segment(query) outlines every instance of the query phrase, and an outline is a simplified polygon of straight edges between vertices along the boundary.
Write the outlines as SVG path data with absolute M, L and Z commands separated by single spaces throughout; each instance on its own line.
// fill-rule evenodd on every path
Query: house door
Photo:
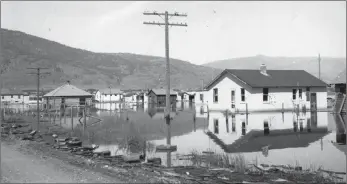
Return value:
M 311 110 L 316 111 L 317 109 L 317 97 L 316 93 L 311 93 L 310 96 L 311 98 L 310 101 L 311 99 L 310 104 Z
M 233 109 L 237 108 L 235 106 L 235 91 L 233 88 L 231 91 L 231 108 Z

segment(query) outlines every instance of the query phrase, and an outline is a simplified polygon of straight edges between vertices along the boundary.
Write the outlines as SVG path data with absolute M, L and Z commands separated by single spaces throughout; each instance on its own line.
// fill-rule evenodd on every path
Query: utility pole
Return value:
M 44 69 L 50 69 L 48 68 L 36 67 L 38 68 L 26 68 L 29 69 L 37 70 L 37 73 L 29 73 L 27 74 L 32 74 L 37 75 L 37 131 L 39 131 L 40 115 L 39 101 L 40 85 L 40 79 L 41 75 L 46 74 L 51 74 L 49 73 L 41 73 L 41 70 Z
M 162 19 L 164 15 L 164 23 L 156 22 L 142 22 L 147 25 L 152 25 L 165 26 L 165 45 L 166 65 L 166 82 L 167 86 L 166 91 L 166 111 L 165 116 L 166 122 L 168 126 L 168 134 L 167 145 L 171 145 L 171 140 L 168 138 L 171 137 L 170 126 L 170 105 L 171 107 L 170 100 L 170 73 L 169 44 L 169 26 L 178 26 L 187 27 L 187 23 L 169 23 L 168 21 L 170 15 L 170 18 L 175 16 L 180 17 L 187 17 L 187 14 L 180 14 L 176 12 L 174 13 L 169 13 L 166 11 L 163 13 L 157 13 L 156 11 L 152 12 L 145 12 L 142 14 L 147 15 L 153 15 L 160 16 Z
M 321 63 L 320 53 L 318 57 L 319 73 L 319 79 L 321 79 L 321 70 L 320 61 Z

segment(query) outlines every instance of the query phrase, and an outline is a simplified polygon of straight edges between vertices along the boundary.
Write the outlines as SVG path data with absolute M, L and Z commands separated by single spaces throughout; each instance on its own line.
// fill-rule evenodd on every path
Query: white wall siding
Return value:
M 24 95 L 2 95 L 1 98 L 2 103 L 6 102 L 7 103 L 24 103 Z
M 226 77 L 224 77 L 221 81 L 211 88 L 209 91 L 205 92 L 204 100 L 206 100 L 210 110 L 215 110 L 220 111 L 229 110 L 234 111 L 231 107 L 231 90 L 234 89 L 235 91 L 235 111 L 246 111 L 246 102 L 248 105 L 248 112 L 257 111 L 266 111 L 281 110 L 283 105 L 284 110 L 293 109 L 295 104 L 299 104 L 301 109 L 304 105 L 308 109 L 310 109 L 310 102 L 306 100 L 306 87 L 302 87 L 302 97 L 303 98 L 299 99 L 299 90 L 297 90 L 296 95 L 296 100 L 293 100 L 293 88 L 269 88 L 268 102 L 263 102 L 263 88 L 249 88 L 245 87 L 245 102 L 241 102 L 241 85 Z M 317 93 L 317 109 L 327 109 L 327 92 L 325 86 L 320 88 L 310 88 L 310 93 Z M 213 102 L 213 89 L 218 88 L 218 102 Z M 200 100 L 198 96 L 195 101 Z

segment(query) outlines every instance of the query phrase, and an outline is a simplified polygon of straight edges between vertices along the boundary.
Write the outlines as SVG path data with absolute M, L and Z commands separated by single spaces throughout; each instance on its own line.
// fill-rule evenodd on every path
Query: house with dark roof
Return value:
M 265 65 L 262 65 L 259 70 L 226 69 L 205 87 L 206 91 L 204 95 L 210 111 L 211 110 L 223 111 L 228 110 L 235 112 L 250 112 L 291 111 L 298 108 L 299 109 L 305 108 L 308 110 L 327 110 L 327 84 L 307 72 L 303 70 L 267 70 Z
M 155 105 L 159 107 L 165 107 L 166 103 L 166 89 L 151 89 L 148 93 L 148 103 L 152 105 Z M 177 93 L 175 91 L 171 90 L 170 91 L 170 103 L 175 105 L 176 107 L 177 97 Z

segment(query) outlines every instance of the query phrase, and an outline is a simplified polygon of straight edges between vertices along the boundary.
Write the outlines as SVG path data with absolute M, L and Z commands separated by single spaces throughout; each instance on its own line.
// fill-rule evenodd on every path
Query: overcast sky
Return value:
M 188 13 L 188 18 L 174 17 L 169 21 L 187 23 L 189 27 L 170 27 L 170 56 L 197 64 L 223 59 L 252 56 L 260 54 L 271 56 L 317 56 L 320 52 L 322 56 L 337 57 L 346 57 L 346 2 L 342 1 L 337 2 L 321 1 L 292 2 L 282 1 L 263 2 L 259 1 L 251 2 L 211 2 L 204 1 L 200 2 L 177 2 L 171 1 L 167 2 L 151 1 L 116 2 L 108 1 L 103 2 L 89 1 L 69 2 L 65 1 L 57 2 L 48 1 L 44 2 L 1 2 L 1 28 L 18 30 L 41 37 L 52 40 L 74 47 L 97 52 L 125 52 L 161 56 L 165 56 L 164 45 L 164 27 L 144 25 L 142 21 L 163 21 L 159 16 L 144 16 L 142 11 L 163 11 Z

